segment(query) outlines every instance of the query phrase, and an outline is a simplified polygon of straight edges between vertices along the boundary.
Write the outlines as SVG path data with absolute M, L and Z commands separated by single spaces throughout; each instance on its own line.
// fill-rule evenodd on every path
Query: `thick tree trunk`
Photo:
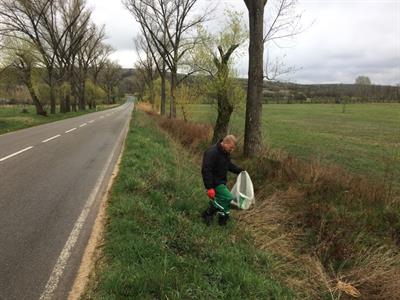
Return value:
M 75 79 L 76 78 L 72 77 L 70 82 L 71 86 L 71 91 L 72 97 L 71 108 L 73 112 L 76 112 L 77 110 L 77 102 L 79 98 L 79 91 L 78 84 Z
M 84 80 L 80 83 L 79 101 L 79 109 L 82 110 L 86 110 L 86 106 L 85 91 L 86 84 Z
M 264 11 L 266 0 L 256 0 L 252 1 L 248 0 L 246 3 L 249 13 L 250 36 L 249 51 L 249 61 L 248 86 L 246 108 L 245 132 L 244 145 L 244 155 L 247 157 L 255 156 L 260 150 L 262 145 L 261 123 L 262 111 L 263 73 L 263 53 L 264 49 L 263 36 L 263 25 Z
M 55 89 L 55 85 L 53 81 L 54 80 L 50 80 L 49 82 L 50 86 L 50 98 L 51 114 L 55 114 L 56 112 L 56 100 Z
M 63 96 L 61 97 L 60 98 L 60 113 L 66 113 L 66 100 Z
M 73 112 L 77 112 L 77 100 L 75 96 L 74 95 L 74 99 L 73 99 L 71 107 Z
M 111 92 L 109 88 L 107 90 L 107 104 L 111 104 Z
M 165 116 L 166 112 L 166 71 L 165 62 L 163 62 L 163 68 L 161 76 L 161 115 L 164 116 Z
M 218 96 L 218 114 L 216 122 L 214 129 L 214 132 L 212 142 L 215 143 L 226 136 L 228 132 L 229 124 L 231 115 L 233 111 L 233 107 L 229 102 L 228 95 L 225 93 Z
M 26 83 L 27 87 L 32 99 L 33 103 L 35 106 L 37 115 L 47 116 L 47 112 L 44 109 L 38 98 L 34 89 L 33 86 L 31 79 L 29 78 L 27 78 Z M 30 75 L 28 76 L 30 77 Z
M 170 97 L 170 118 L 176 118 L 176 114 L 175 99 L 175 94 L 177 78 L 177 72 L 176 70 L 172 70 L 171 73 L 171 78 Z
M 67 92 L 66 99 L 65 97 L 65 102 L 66 112 L 70 112 L 71 110 L 70 92 Z

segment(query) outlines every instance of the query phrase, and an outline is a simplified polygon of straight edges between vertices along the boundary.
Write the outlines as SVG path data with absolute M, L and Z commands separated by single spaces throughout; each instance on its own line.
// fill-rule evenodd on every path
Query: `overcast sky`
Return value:
M 369 77 L 374 84 L 400 84 L 400 0 L 299 0 L 297 7 L 297 12 L 302 14 L 302 25 L 308 29 L 292 40 L 282 42 L 281 48 L 269 45 L 269 53 L 271 57 L 283 58 L 286 65 L 296 68 L 296 72 L 278 78 L 282 80 L 288 80 L 299 83 L 353 83 L 357 75 L 364 75 Z M 89 0 L 89 5 L 93 10 L 93 19 L 98 25 L 105 24 L 109 43 L 115 48 L 116 52 L 112 55 L 112 59 L 116 60 L 124 67 L 133 67 L 136 55 L 134 49 L 133 37 L 139 32 L 139 25 L 135 22 L 133 17 L 123 6 L 120 0 Z M 246 14 L 244 20 L 247 22 L 247 11 L 243 0 L 221 0 L 215 15 L 222 14 L 226 4 Z M 237 67 L 241 76 L 246 76 L 247 72 L 248 57 L 242 57 L 237 63 Z M 271 5 L 275 0 L 269 0 L 266 9 Z M 198 0 L 204 2 L 211 0 Z

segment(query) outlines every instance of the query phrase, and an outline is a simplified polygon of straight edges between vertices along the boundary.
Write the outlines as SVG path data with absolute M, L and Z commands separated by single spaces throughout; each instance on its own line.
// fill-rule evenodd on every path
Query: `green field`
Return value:
M 396 174 L 388 176 L 394 178 L 399 184 L 400 166 L 400 104 L 360 104 L 346 105 L 346 112 L 342 112 L 344 106 L 332 104 L 294 104 L 288 105 L 270 104 L 263 106 L 263 135 L 265 144 L 276 149 L 282 149 L 296 156 L 307 159 L 312 158 L 317 158 L 340 165 L 355 173 L 382 178 L 388 173 Z M 191 120 L 200 122 L 213 123 L 216 116 L 216 107 L 209 105 L 191 105 L 188 109 L 190 113 Z M 243 138 L 244 118 L 244 112 L 234 113 L 231 122 L 231 132 Z
M 2 134 L 25 128 L 43 124 L 77 116 L 89 113 L 96 111 L 96 109 L 75 112 L 50 114 L 46 117 L 42 116 L 36 114 L 35 106 L 31 105 L 0 105 L 0 134 Z M 97 105 L 97 110 L 98 111 L 113 107 L 116 105 Z M 23 113 L 21 112 L 23 108 L 27 109 L 28 113 Z

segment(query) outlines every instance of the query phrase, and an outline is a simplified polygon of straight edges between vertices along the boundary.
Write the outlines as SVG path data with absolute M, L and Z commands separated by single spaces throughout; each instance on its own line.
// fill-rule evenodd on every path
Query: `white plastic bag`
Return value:
M 249 175 L 245 170 L 238 175 L 237 180 L 231 191 L 231 192 L 234 197 L 234 201 L 233 199 L 231 203 L 241 209 L 247 210 L 251 205 L 255 203 L 253 184 Z

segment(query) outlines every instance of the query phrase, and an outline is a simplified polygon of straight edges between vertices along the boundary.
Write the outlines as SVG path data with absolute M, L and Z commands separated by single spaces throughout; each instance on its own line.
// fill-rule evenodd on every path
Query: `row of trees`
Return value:
M 0 31 L 3 71 L 8 72 L 13 71 L 27 88 L 38 115 L 48 115 L 40 98 L 39 98 L 36 85 L 37 81 L 43 81 L 48 87 L 49 91 L 50 113 L 56 113 L 56 104 L 60 103 L 60 112 L 66 112 L 79 110 L 85 110 L 87 106 L 92 107 L 96 105 L 95 98 L 105 92 L 109 103 L 113 101 L 113 96 L 119 79 L 120 67 L 109 60 L 109 56 L 112 52 L 112 48 L 105 43 L 105 34 L 104 27 L 98 27 L 91 20 L 91 11 L 84 0 L 0 0 Z
M 302 103 L 306 102 L 319 103 L 340 103 L 344 102 L 351 103 L 378 102 L 400 102 L 400 86 L 390 86 L 356 83 L 358 84 L 318 84 L 308 85 L 298 84 L 273 82 L 275 83 L 269 83 L 264 86 L 264 103 Z
M 132 14 L 141 27 L 141 34 L 136 40 L 139 56 L 138 69 L 141 70 L 138 85 L 150 91 L 149 95 L 150 101 L 154 102 L 157 93 L 154 92 L 155 82 L 159 81 L 161 108 L 161 114 L 165 116 L 167 99 L 166 87 L 169 86 L 170 118 L 176 117 L 176 91 L 185 79 L 192 74 L 199 73 L 197 77 L 205 79 L 202 86 L 215 100 L 218 106 L 218 115 L 215 127 L 213 141 L 217 140 L 227 133 L 231 114 L 241 95 L 241 85 L 234 80 L 234 66 L 233 62 L 242 45 L 249 41 L 249 67 L 247 92 L 244 155 L 253 157 L 261 148 L 262 143 L 261 132 L 261 124 L 263 93 L 263 82 L 266 77 L 267 73 L 264 67 L 264 44 L 300 33 L 299 22 L 301 16 L 292 14 L 297 0 L 271 0 L 267 21 L 264 23 L 264 12 L 268 0 L 245 0 L 249 18 L 249 31 L 243 25 L 240 13 L 228 12 L 228 22 L 219 32 L 212 34 L 207 31 L 205 23 L 213 11 L 213 7 L 205 7 L 199 8 L 200 0 L 123 0 L 124 5 Z M 185 75 L 179 76 L 177 71 Z

